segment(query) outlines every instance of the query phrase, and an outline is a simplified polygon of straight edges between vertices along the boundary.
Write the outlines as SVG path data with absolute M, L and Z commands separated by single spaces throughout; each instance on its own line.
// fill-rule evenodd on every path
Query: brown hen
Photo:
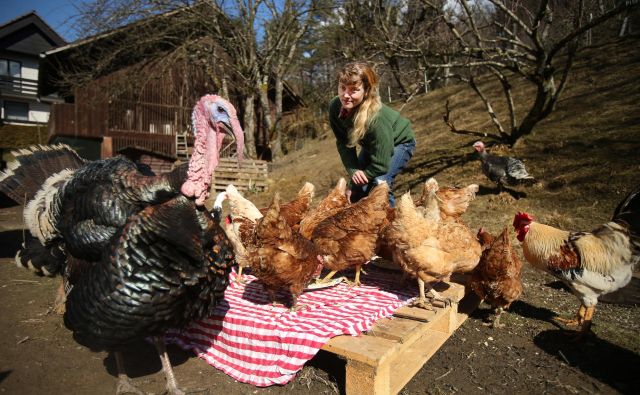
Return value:
M 247 255 L 250 266 L 253 272 L 270 296 L 271 301 L 276 302 L 276 293 L 281 290 L 285 290 L 291 293 L 290 309 L 298 310 L 297 299 L 311 280 L 316 272 L 321 269 L 322 260 L 316 248 L 312 242 L 306 239 L 288 225 L 279 202 L 279 195 L 276 193 L 271 204 L 263 217 L 258 222 L 255 229 L 255 244 L 247 246 Z
M 339 271 L 355 267 L 355 285 L 360 285 L 360 273 L 362 266 L 368 262 L 374 255 L 376 243 L 381 230 L 387 225 L 387 210 L 389 206 L 388 196 L 389 186 L 385 183 L 381 183 L 373 189 L 367 197 L 343 209 L 319 223 L 312 233 L 312 241 L 317 246 L 324 258 L 324 266 L 332 271 L 321 282 L 327 281 Z
M 505 227 L 501 234 L 496 238 L 481 228 L 478 233 L 478 238 L 482 246 L 483 251 L 478 265 L 472 273 L 469 284 L 476 294 L 493 308 L 496 315 L 490 326 L 498 328 L 503 326 L 499 322 L 503 310 L 508 308 L 512 303 L 519 298 L 523 291 L 521 276 L 522 264 L 513 250 L 508 229 Z
M 431 178 L 425 182 L 421 196 L 413 202 L 418 207 L 425 206 L 430 187 L 435 183 L 437 190 L 436 195 L 439 208 L 439 215 L 442 220 L 459 220 L 460 216 L 465 213 L 468 208 L 471 201 L 475 199 L 475 196 L 479 189 L 478 184 L 471 184 L 465 187 L 458 188 L 456 187 L 438 187 L 435 179 Z
M 259 209 L 250 201 L 241 195 L 235 187 L 230 184 L 223 193 L 219 194 L 214 206 L 222 204 L 222 200 L 227 199 L 229 203 L 230 219 L 233 225 L 233 229 L 239 237 L 240 245 L 232 238 L 238 259 L 238 271 L 237 282 L 241 282 L 243 268 L 249 266 L 245 259 L 246 252 L 246 248 L 255 244 L 255 227 L 258 221 L 267 211 L 269 207 Z M 302 218 L 308 211 L 314 195 L 315 188 L 312 184 L 307 182 L 303 186 L 294 199 L 284 204 L 280 204 L 280 212 L 287 224 L 295 230 L 297 229 Z
M 419 298 L 414 302 L 418 306 L 426 308 L 425 283 L 430 287 L 429 291 L 435 299 L 446 303 L 450 303 L 449 299 L 444 299 L 431 287 L 435 283 L 448 279 L 452 273 L 462 273 L 471 271 L 477 264 L 481 253 L 480 246 L 475 237 L 464 224 L 453 221 L 439 221 L 432 218 L 439 218 L 437 205 L 433 204 L 436 200 L 437 183 L 433 180 L 436 188 L 430 188 L 425 204 L 428 209 L 420 210 L 416 207 L 409 192 L 402 196 L 396 208 L 395 218 L 386 232 L 387 242 L 393 246 L 393 260 L 407 273 L 417 279 L 420 292 Z
M 346 180 L 341 177 L 336 185 L 322 201 L 301 220 L 299 228 L 299 231 L 305 238 L 310 239 L 315 228 L 321 221 L 337 213 L 349 205 L 349 202 L 346 196 Z

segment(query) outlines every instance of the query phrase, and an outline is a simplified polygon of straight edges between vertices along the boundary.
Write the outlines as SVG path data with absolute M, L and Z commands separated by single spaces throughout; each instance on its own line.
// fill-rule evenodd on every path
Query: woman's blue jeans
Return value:
M 389 186 L 389 202 L 391 207 L 395 207 L 395 199 L 393 193 L 393 189 L 395 178 L 406 166 L 406 165 L 411 158 L 415 150 L 416 142 L 412 142 L 400 144 L 394 147 L 394 152 L 390 162 L 388 173 L 377 177 L 365 185 L 352 185 L 351 190 L 351 202 L 355 202 L 368 195 L 371 189 L 377 185 L 379 181 L 386 181 Z M 363 169 L 367 167 L 369 163 L 369 155 L 366 151 L 362 150 L 359 155 L 358 159 L 359 163 L 359 168 Z

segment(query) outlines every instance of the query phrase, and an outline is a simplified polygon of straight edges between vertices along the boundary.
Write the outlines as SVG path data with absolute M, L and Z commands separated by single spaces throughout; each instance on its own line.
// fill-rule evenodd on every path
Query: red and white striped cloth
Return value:
M 398 274 L 374 268 L 368 265 L 367 275 L 361 275 L 362 287 L 352 287 L 342 284 L 333 287 L 304 292 L 297 300 L 306 307 L 294 313 L 281 305 L 274 306 L 270 303 L 262 286 L 252 275 L 243 276 L 247 284 L 234 283 L 236 273 L 231 273 L 231 282 L 225 293 L 225 298 L 211 317 L 191 324 L 181 331 L 168 332 L 167 339 L 195 352 L 202 359 L 239 381 L 263 387 L 278 384 L 285 384 L 292 380 L 305 363 L 314 356 L 329 339 L 338 335 L 358 336 L 361 332 L 370 329 L 377 320 L 390 315 L 398 308 L 410 302 L 417 294 L 417 286 L 402 290 L 394 288 L 398 282 Z

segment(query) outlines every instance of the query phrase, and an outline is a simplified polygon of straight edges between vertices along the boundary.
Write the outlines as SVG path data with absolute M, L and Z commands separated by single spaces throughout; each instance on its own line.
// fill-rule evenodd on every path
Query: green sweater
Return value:
M 401 116 L 398 112 L 383 104 L 381 108 L 369 127 L 359 144 L 369 155 L 369 165 L 363 170 L 367 178 L 371 181 L 376 177 L 386 174 L 396 145 L 410 142 L 416 140 L 409 120 Z M 331 128 L 336 138 L 336 145 L 343 164 L 350 177 L 359 169 L 356 148 L 347 147 L 349 132 L 353 127 L 354 113 L 343 119 L 338 118 L 342 104 L 336 95 L 329 104 L 329 119 Z

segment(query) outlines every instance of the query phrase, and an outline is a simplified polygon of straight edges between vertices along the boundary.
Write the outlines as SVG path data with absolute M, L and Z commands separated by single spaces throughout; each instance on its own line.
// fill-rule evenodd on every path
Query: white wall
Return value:
M 12 54 L 11 56 L 7 56 L 9 59 L 21 62 L 22 63 L 21 72 L 21 77 L 27 79 L 38 80 L 38 59 L 33 58 L 18 54 Z
M 49 119 L 50 111 L 50 105 L 48 104 L 35 102 L 35 103 L 31 102 L 29 110 L 29 120 L 38 122 L 43 123 L 47 123 Z

